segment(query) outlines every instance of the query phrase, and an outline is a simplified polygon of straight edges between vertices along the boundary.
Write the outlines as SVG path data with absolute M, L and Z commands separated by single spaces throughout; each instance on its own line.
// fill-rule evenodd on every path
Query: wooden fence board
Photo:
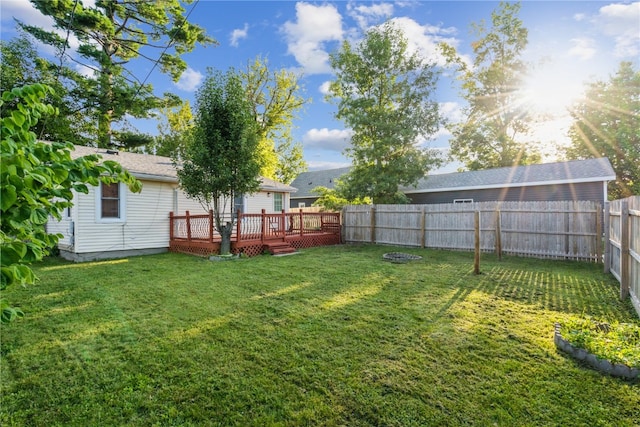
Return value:
M 598 248 L 601 243 L 596 232 L 600 206 L 594 202 L 483 202 L 458 204 L 347 206 L 344 211 L 345 242 L 374 242 L 387 244 L 470 251 L 474 249 L 474 212 L 480 211 L 480 247 L 483 252 L 495 251 L 498 246 L 501 252 L 515 255 L 595 261 L 601 260 Z

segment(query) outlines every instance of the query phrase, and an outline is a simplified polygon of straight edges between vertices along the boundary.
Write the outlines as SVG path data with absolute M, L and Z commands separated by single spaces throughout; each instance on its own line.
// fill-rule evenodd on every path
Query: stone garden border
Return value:
M 600 359 L 593 354 L 582 348 L 575 347 L 562 337 L 560 329 L 561 329 L 560 323 L 556 323 L 554 331 L 554 343 L 557 348 L 567 353 L 574 358 L 585 362 L 595 369 L 615 377 L 618 377 L 628 379 L 635 379 L 639 377 L 640 370 L 636 368 L 632 368 L 626 365 L 618 363 L 613 363 L 608 360 Z

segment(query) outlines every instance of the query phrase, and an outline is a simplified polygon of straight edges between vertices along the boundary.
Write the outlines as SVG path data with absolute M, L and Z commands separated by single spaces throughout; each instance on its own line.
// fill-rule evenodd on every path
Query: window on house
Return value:
M 120 195 L 120 185 L 116 183 L 109 184 L 101 183 L 101 218 L 110 219 L 116 219 L 121 218 L 120 205 L 121 198 Z
M 454 199 L 453 203 L 473 203 L 473 199 L 469 198 L 470 199 Z
M 274 209 L 275 212 L 281 212 L 283 208 L 283 194 L 281 193 L 273 193 Z
M 306 207 L 306 203 L 304 202 L 298 202 L 298 207 L 300 208 L 304 208 Z
M 234 214 L 240 213 L 244 213 L 244 208 L 245 210 L 244 203 L 244 196 L 245 195 L 241 194 L 240 195 L 236 195 L 234 198 Z

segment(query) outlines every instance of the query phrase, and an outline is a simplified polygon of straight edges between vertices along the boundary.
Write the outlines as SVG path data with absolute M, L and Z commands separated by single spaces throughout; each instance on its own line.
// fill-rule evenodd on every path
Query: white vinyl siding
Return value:
M 104 253 L 106 257 L 110 251 L 123 251 L 141 249 L 154 249 L 169 248 L 169 217 L 170 211 L 182 216 L 186 210 L 195 215 L 203 214 L 207 212 L 196 200 L 188 198 L 174 183 L 142 180 L 143 188 L 141 193 L 132 193 L 124 186 L 121 195 L 126 198 L 126 214 L 124 220 L 117 222 L 106 222 L 100 219 L 97 210 L 101 206 L 97 203 L 99 187 L 91 187 L 88 194 L 76 194 L 72 211 L 74 220 L 72 225 L 51 221 L 50 229 L 70 236 L 68 226 L 74 227 L 75 238 L 72 252 L 79 254 L 88 253 Z M 267 192 L 260 192 L 245 197 L 245 213 L 260 213 L 263 208 L 269 213 L 273 213 L 273 194 L 267 196 Z M 285 193 L 283 197 L 283 205 L 286 209 L 287 198 Z
M 165 248 L 169 246 L 169 214 L 173 206 L 173 184 L 149 181 L 143 181 L 143 188 L 141 193 L 132 193 L 124 186 L 124 192 L 122 196 L 126 197 L 126 214 L 125 219 L 119 222 L 105 222 L 97 219 L 98 213 L 96 213 L 97 205 L 96 201 L 98 188 L 92 187 L 88 195 L 80 195 L 76 198 L 77 220 L 75 224 L 75 241 L 74 252 L 79 253 L 158 248 Z
M 252 195 L 247 198 L 245 209 L 245 213 L 261 213 L 263 208 L 267 213 L 274 213 L 274 192 L 268 192 L 262 191 Z M 288 210 L 288 198 L 286 193 L 279 193 L 282 194 L 282 209 Z M 280 210 L 276 212 L 282 212 Z

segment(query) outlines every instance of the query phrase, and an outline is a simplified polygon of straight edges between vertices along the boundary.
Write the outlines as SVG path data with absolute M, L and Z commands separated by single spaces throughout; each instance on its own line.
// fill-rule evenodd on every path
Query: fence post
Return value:
M 191 242 L 191 233 L 190 214 L 188 210 L 187 210 L 185 214 L 186 223 L 187 235 L 187 241 Z
M 596 252 L 597 262 L 602 262 L 602 243 L 603 245 L 602 238 L 602 206 L 599 202 L 596 205 L 596 242 L 595 240 L 596 248 Z
M 370 239 L 372 244 L 375 244 L 375 231 L 376 223 L 375 219 L 376 211 L 375 205 L 371 207 L 370 229 L 371 230 Z
M 603 260 L 604 266 L 604 273 L 610 273 L 610 258 L 611 254 L 610 241 L 610 203 L 605 201 L 604 206 L 604 245 L 605 243 Z
M 213 210 L 209 210 L 209 242 L 212 243 L 213 243 L 213 239 L 214 233 L 213 234 L 214 226 L 214 221 L 213 214 Z
M 496 209 L 496 217 L 495 240 L 495 250 L 499 261 L 501 261 L 502 253 L 501 230 L 501 213 L 500 209 Z
M 570 213 L 568 210 L 571 209 L 576 210 L 571 207 L 567 206 L 567 211 L 565 212 L 564 219 L 565 223 L 564 232 L 565 232 L 564 239 L 564 259 L 569 259 L 570 247 L 570 239 L 569 235 L 570 231 Z
M 420 220 L 421 228 L 421 248 L 424 249 L 426 245 L 426 235 L 425 237 L 426 229 L 426 220 L 425 207 L 424 204 L 421 208 L 421 222 Z
M 475 248 L 474 253 L 474 274 L 476 275 L 480 274 L 480 213 L 477 209 L 474 213 L 474 244 Z
M 629 297 L 630 273 L 630 253 L 629 212 L 628 200 L 624 199 L 621 204 L 621 261 L 620 299 L 623 300 Z

